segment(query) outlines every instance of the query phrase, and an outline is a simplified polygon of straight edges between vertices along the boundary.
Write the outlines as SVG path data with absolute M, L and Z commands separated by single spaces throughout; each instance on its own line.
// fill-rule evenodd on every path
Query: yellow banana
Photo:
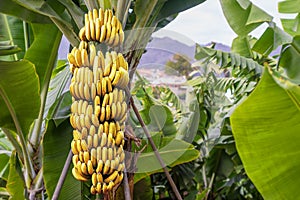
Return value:
M 102 188 L 102 190 L 103 194 L 107 194 L 107 192 L 108 192 L 106 183 L 103 183 Z
M 89 65 L 89 61 L 87 51 L 86 49 L 82 49 L 81 52 L 81 59 L 83 63 L 83 66 L 88 67 Z
M 84 86 L 82 82 L 79 82 L 78 87 L 78 93 L 77 93 L 79 97 L 79 98 L 84 99 Z
M 91 180 L 92 178 L 92 185 L 95 186 L 96 186 L 97 182 L 98 184 L 97 178 L 97 174 L 95 173 L 93 173 L 92 176 Z
M 110 147 L 111 146 L 113 142 L 113 138 L 112 133 L 109 133 L 107 139 L 107 146 Z
M 111 163 L 110 168 L 109 174 L 112 174 L 116 169 L 115 160 L 111 160 L 110 163 Z
M 93 14 L 93 20 L 95 21 L 98 17 L 98 10 L 96 9 L 94 9 L 92 10 Z
M 81 53 L 81 52 L 78 48 L 77 50 L 76 48 L 75 52 L 74 56 L 75 55 L 76 64 L 79 68 L 80 67 L 82 66 Z
M 93 167 L 96 167 L 97 165 L 97 158 L 96 160 L 97 156 L 97 153 L 95 148 L 92 148 L 91 151 L 91 160 Z
M 104 181 L 105 183 L 109 183 L 110 181 L 114 181 L 115 179 L 118 175 L 118 171 L 115 171 L 107 177 Z
M 97 127 L 99 126 L 99 121 L 97 117 L 96 118 L 97 115 L 96 114 L 92 114 L 92 115 L 91 119 L 94 126 Z M 100 111 L 100 106 L 99 108 L 99 113 Z M 98 115 L 99 115 L 99 114 L 98 113 Z
M 88 84 L 84 84 L 84 96 L 86 100 L 90 100 L 91 98 L 90 94 L 90 90 Z
M 104 175 L 108 173 L 110 168 L 110 160 L 106 160 L 105 163 L 103 170 L 103 173 Z
M 97 179 L 98 183 L 103 183 L 103 177 L 101 173 L 97 173 Z
M 115 137 L 116 131 L 116 126 L 114 122 L 111 122 L 109 125 L 109 133 L 112 133 L 113 137 Z
M 98 192 L 97 191 L 96 188 L 93 184 L 90 189 L 91 194 L 94 195 Z
M 121 77 L 120 71 L 116 71 L 116 73 L 113 81 L 112 82 L 112 86 L 116 86 L 118 84 Z
M 90 158 L 89 152 L 88 151 L 84 151 L 83 154 L 84 162 L 87 163 L 88 163 L 88 162 Z
M 84 139 L 80 141 L 80 144 L 83 151 L 88 151 L 89 149 L 87 144 L 85 140 Z
M 119 45 L 120 43 L 120 38 L 119 33 L 116 33 L 114 40 L 112 44 L 113 47 L 115 47 Z
M 108 45 L 112 46 L 113 43 L 116 35 L 116 28 L 110 25 L 111 29 L 111 34 L 109 38 L 107 38 L 107 41 Z
M 120 163 L 118 167 L 117 171 L 122 171 L 120 172 L 124 171 L 125 167 L 125 164 L 124 163 Z
M 98 17 L 95 21 L 96 35 L 96 40 L 99 41 L 100 40 L 101 30 L 101 25 L 102 27 L 100 19 Z
M 91 160 L 88 160 L 87 162 L 87 166 L 88 172 L 90 175 L 95 174 L 94 171 L 93 165 Z M 94 184 L 93 183 L 93 185 L 94 185 Z
M 93 145 L 93 139 L 91 135 L 88 135 L 87 138 L 87 143 L 88 149 L 91 149 Z
M 96 48 L 94 44 L 90 44 L 89 47 L 89 63 L 90 65 L 88 66 L 93 66 L 95 58 L 97 54 L 97 52 Z
M 107 147 L 102 147 L 102 156 L 101 157 L 104 163 L 107 161 Z
M 101 112 L 101 110 L 100 106 L 95 106 L 94 117 L 95 115 L 96 120 L 98 120 L 98 118 Z M 94 118 L 94 120 L 95 120 L 95 119 Z
M 86 111 L 85 115 L 86 114 L 89 118 L 92 118 L 93 112 L 93 106 L 92 105 L 88 105 Z
M 105 110 L 106 111 L 105 118 L 107 121 L 110 120 L 111 110 L 110 106 L 108 105 L 106 105 Z
M 109 99 L 109 94 L 105 94 L 102 101 L 102 107 L 106 107 L 104 106 L 108 105 Z
M 95 40 L 96 39 L 96 35 L 95 26 L 94 20 L 90 20 L 89 24 L 90 22 L 89 27 L 90 25 L 90 31 L 91 33 L 90 34 L 91 40 Z
M 124 132 L 122 131 L 118 131 L 118 133 L 117 133 L 115 141 L 116 145 L 120 146 L 118 145 L 122 144 L 123 139 L 124 141 Z
M 96 83 L 97 83 L 98 79 L 99 80 L 98 72 L 99 58 L 97 54 L 94 58 L 94 62 L 90 64 L 93 64 L 93 70 L 92 68 L 93 76 L 93 82 Z
M 105 76 L 109 76 L 111 69 L 112 64 L 113 64 L 111 56 L 109 52 L 106 52 L 105 57 L 105 66 L 103 75 Z
M 122 173 L 124 172 L 122 172 L 118 174 L 117 179 L 116 177 L 114 184 L 115 182 L 115 185 L 119 184 L 123 179 L 124 174 Z
M 84 115 L 85 128 L 86 127 L 88 130 L 91 126 L 91 122 L 90 119 L 88 115 Z
M 90 175 L 88 173 L 86 164 L 84 162 L 82 163 L 81 164 L 81 172 L 85 175 Z
M 101 87 L 102 91 L 101 89 L 102 93 L 102 97 L 103 96 L 107 93 L 107 86 L 106 79 L 102 78 L 101 86 L 103 87 Z
M 105 77 L 105 78 L 107 85 L 107 90 L 108 94 L 110 92 L 112 92 L 112 84 L 109 78 L 110 77 Z
M 98 14 L 100 15 L 98 15 L 101 22 L 105 21 L 104 20 L 104 12 L 102 8 L 101 9 L 100 7 L 99 12 Z
M 107 187 L 107 190 L 110 191 L 112 190 L 115 185 L 113 181 L 110 181 Z
M 106 110 L 105 112 L 105 107 L 101 107 L 100 121 L 100 122 L 104 122 L 105 118 L 105 114 Z
M 70 64 L 77 65 L 76 62 L 74 55 L 70 53 L 69 52 L 67 57 Z
M 89 135 L 91 135 L 92 136 L 97 135 L 96 132 L 96 127 L 93 125 L 90 126 Z
M 86 13 L 85 18 L 85 35 L 87 40 L 90 41 L 91 40 L 90 25 L 90 21 L 88 16 Z
M 125 158 L 125 154 L 123 150 L 122 153 L 120 155 L 120 162 L 123 162 Z
M 103 169 L 104 164 L 103 160 L 98 160 L 98 164 L 96 170 L 97 173 L 101 173 Z
M 80 162 L 84 162 L 84 152 L 82 151 L 80 151 L 78 155 L 79 155 L 79 160 Z M 81 167 L 80 165 L 79 167 Z M 77 162 L 78 164 L 78 161 Z
M 109 123 L 106 121 L 105 120 L 103 127 L 104 125 L 104 131 L 107 135 L 109 132 Z
M 88 181 L 88 179 L 80 174 L 78 171 L 78 169 L 74 168 L 72 170 L 73 177 L 74 176 L 77 180 L 82 181 Z
M 85 41 L 86 40 L 85 31 L 85 27 L 84 27 L 82 28 L 81 28 L 79 32 L 79 36 L 80 40 Z
M 74 140 L 78 140 L 81 139 L 81 133 L 77 130 L 73 130 L 73 138 Z
M 92 11 L 88 11 L 88 19 L 89 21 L 93 21 L 93 12 Z
M 105 59 L 103 53 L 100 51 L 98 51 L 99 61 L 100 61 L 99 64 L 100 66 L 98 67 L 101 67 L 102 71 L 104 71 L 105 65 Z
M 96 149 L 98 146 L 99 138 L 97 134 L 96 133 L 93 137 L 93 145 Z
M 112 161 L 113 159 L 113 149 L 112 148 L 108 148 L 108 159 Z
M 101 160 L 102 154 L 102 148 L 101 147 L 97 147 L 96 152 L 97 150 L 96 154 L 97 152 L 97 161 Z
M 81 142 L 81 140 L 76 140 L 76 148 L 78 153 L 77 154 L 81 151 L 82 151 Z
M 73 155 L 72 160 L 73 165 L 76 166 L 76 165 L 79 160 L 79 156 L 77 155 Z
M 97 193 L 101 194 L 102 192 L 101 183 L 98 182 L 96 188 Z
M 98 41 L 103 42 L 104 42 L 106 35 L 107 30 L 105 29 L 107 29 L 105 24 L 101 26 L 101 31 L 100 40 Z
M 99 124 L 98 130 L 97 135 L 98 133 L 99 138 L 102 138 L 103 133 L 104 129 L 103 124 Z
M 85 127 L 83 127 L 81 131 L 81 140 L 84 140 L 87 138 L 88 132 L 87 128 Z M 83 142 L 81 141 L 81 145 L 83 150 L 85 150 L 83 147 Z

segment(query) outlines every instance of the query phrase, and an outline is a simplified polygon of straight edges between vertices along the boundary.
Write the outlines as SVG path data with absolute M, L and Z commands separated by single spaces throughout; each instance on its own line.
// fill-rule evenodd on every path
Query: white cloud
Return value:
M 165 27 L 164 30 L 168 30 L 176 32 L 183 35 L 192 40 L 201 44 L 205 44 L 212 41 L 218 42 L 230 45 L 232 40 L 236 37 L 236 34 L 232 31 L 225 18 L 222 11 L 221 6 L 218 0 L 207 0 L 207 1 L 195 7 L 185 11 L 179 14 L 177 18 Z M 274 20 L 279 27 L 281 27 L 279 17 L 283 15 L 278 15 L 277 5 L 280 0 L 268 0 L 264 1 L 260 0 L 252 0 L 253 3 L 269 14 L 274 17 Z M 257 30 L 252 33 L 255 36 L 259 36 L 268 25 L 264 25 Z M 158 32 L 158 34 L 163 35 Z

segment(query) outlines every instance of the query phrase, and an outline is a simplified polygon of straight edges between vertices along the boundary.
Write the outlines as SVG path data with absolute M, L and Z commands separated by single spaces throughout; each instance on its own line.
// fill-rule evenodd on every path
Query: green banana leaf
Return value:
M 167 0 L 164 4 L 159 13 L 155 21 L 158 22 L 166 18 L 172 16 L 170 15 L 178 14 L 178 13 L 193 7 L 198 5 L 206 1 L 207 0 L 184 0 L 186 1 L 178 0 Z
M 20 61 L 12 62 L 6 62 L 0 61 L 0 126 L 14 131 L 18 133 L 18 134 L 23 133 L 23 135 L 27 135 L 30 127 L 33 121 L 37 118 L 39 111 L 40 100 L 39 91 L 39 80 L 37 75 L 33 64 L 25 60 Z
M 279 65 L 285 69 L 286 70 L 286 74 L 294 81 L 299 84 L 300 82 L 300 72 L 299 68 L 300 56 L 300 35 L 296 36 L 295 36 L 292 43 L 290 44 L 284 45 L 283 48 L 282 53 L 279 60 Z
M 44 81 L 47 85 L 50 80 L 52 71 L 55 65 L 58 49 L 62 36 L 61 32 L 58 29 L 54 24 L 33 24 L 31 25 L 33 32 L 34 36 L 34 40 L 32 44 L 26 53 L 24 59 L 28 60 L 35 64 L 36 71 L 39 77 L 41 88 L 43 88 Z
M 193 145 L 182 140 L 175 139 L 171 137 L 163 137 L 158 133 L 154 135 L 153 134 L 152 138 L 158 150 L 158 151 L 164 162 L 168 167 L 173 167 L 177 165 L 192 161 L 199 157 L 200 155 L 199 151 L 195 149 Z M 158 172 L 162 172 L 163 170 L 152 149 L 149 143 L 146 148 L 138 157 L 137 163 L 136 168 L 137 166 L 137 171 L 134 178 L 136 182 L 150 175 Z M 147 144 L 144 139 L 142 147 Z
M 248 0 L 220 0 L 223 12 L 230 26 L 236 34 L 245 36 L 246 35 L 259 26 L 265 22 L 271 22 L 272 20 L 272 16 L 271 16 L 253 4 Z
M 23 20 L 28 22 L 39 23 L 52 23 L 48 16 L 44 16 L 31 10 L 26 9 L 24 6 L 20 5 L 17 1 L 7 0 L 1 0 L 0 5 L 0 12 L 2 12 L 9 15 L 15 16 L 22 19 Z
M 231 123 L 237 149 L 249 177 L 266 200 L 299 199 L 300 193 L 299 187 L 300 183 L 300 137 L 299 133 L 300 127 L 300 87 L 282 79 L 275 78 L 266 69 L 257 87 L 243 103 L 237 107 L 231 117 Z
M 10 163 L 10 170 L 7 183 L 6 188 L 10 195 L 10 200 L 16 200 L 25 199 L 24 194 L 24 187 L 25 187 L 23 178 L 20 177 L 21 171 L 21 167 L 20 165 L 15 151 L 13 151 L 13 153 L 11 155 L 9 165 Z
M 70 149 L 70 145 L 72 138 L 72 128 L 70 125 L 69 120 L 66 120 L 58 126 L 56 126 L 54 120 L 49 120 L 47 131 L 44 138 L 43 145 L 43 168 L 44 180 L 47 193 L 49 195 L 49 199 L 51 199 L 59 178 L 68 154 Z M 76 199 L 81 196 L 81 186 L 80 182 L 74 179 L 71 173 L 72 163 L 69 168 L 68 174 L 66 178 L 60 194 L 59 199 L 67 200 Z

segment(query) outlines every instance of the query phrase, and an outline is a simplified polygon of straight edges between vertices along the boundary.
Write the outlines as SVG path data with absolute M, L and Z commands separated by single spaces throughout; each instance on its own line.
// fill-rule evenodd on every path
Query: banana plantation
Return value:
M 229 52 L 218 49 L 215 43 L 208 45 L 196 44 L 192 60 L 165 46 L 165 50 L 173 53 L 173 58 L 165 63 L 169 73 L 185 79 L 178 87 L 183 89 L 180 94 L 169 85 L 155 84 L 146 76 L 139 72 L 142 57 L 148 52 L 147 46 L 153 39 L 153 35 L 175 19 L 180 12 L 205 4 L 204 0 L 0 0 L 0 199 L 11 199 L 15 200 L 56 199 L 152 200 L 175 199 L 198 200 L 239 200 L 243 199 L 290 200 L 300 199 L 300 87 L 300 0 L 283 0 L 276 5 L 280 14 L 289 14 L 290 18 L 281 18 L 281 25 L 275 23 L 272 16 L 249 0 L 218 0 L 223 16 L 236 36 L 231 43 Z M 258 38 L 251 34 L 262 25 L 266 27 Z M 60 48 L 67 43 L 67 52 L 61 53 Z M 154 80 L 163 79 L 158 74 Z M 190 29 L 198 29 L 196 24 Z

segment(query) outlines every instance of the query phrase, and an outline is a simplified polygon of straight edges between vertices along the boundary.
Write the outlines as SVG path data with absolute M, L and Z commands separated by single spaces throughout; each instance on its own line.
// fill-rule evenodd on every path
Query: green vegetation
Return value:
M 270 15 L 247 0 L 220 0 L 224 15 L 232 29 L 238 36 L 232 41 L 231 52 L 223 52 L 212 47 L 196 47 L 195 58 L 199 66 L 191 68 L 190 61 L 176 54 L 173 62 L 167 62 L 168 66 L 188 79 L 186 86 L 190 87 L 182 101 L 170 88 L 161 86 L 152 86 L 147 79 L 140 76 L 131 87 L 132 103 L 137 107 L 154 143 L 182 198 L 190 199 L 296 199 L 299 195 L 298 186 L 300 182 L 299 169 L 299 140 L 300 97 L 299 78 L 300 48 L 299 1 L 284 0 L 278 4 L 279 13 L 295 13 L 295 19 L 282 19 L 283 30 L 276 26 Z M 127 31 L 123 51 L 128 63 L 132 78 L 151 35 L 157 28 L 161 28 L 174 19 L 178 13 L 204 2 L 204 0 L 169 0 L 165 1 L 151 0 L 98 1 L 58 0 L 48 1 L 2 0 L 0 8 L 0 158 L 0 199 L 56 199 L 58 194 L 55 189 L 67 159 L 72 138 L 72 128 L 69 122 L 70 107 L 72 100 L 68 90 L 71 74 L 66 60 L 57 60 L 58 47 L 63 33 L 73 47 L 79 44 L 77 33 L 83 25 L 84 13 L 91 8 L 112 8 Z M 176 199 L 176 191 L 163 171 L 136 115 L 130 108 L 127 122 L 126 151 L 135 152 L 126 157 L 127 179 L 117 191 L 115 199 L 128 199 L 128 193 L 135 199 Z M 59 199 L 95 199 L 100 197 L 90 195 L 89 182 L 82 183 L 74 179 L 69 169 L 59 195 Z M 254 38 L 249 34 L 262 24 L 269 24 L 260 38 Z M 197 77 L 189 77 L 189 73 L 201 68 L 201 75 Z M 271 54 L 277 47 L 282 47 L 278 55 Z

